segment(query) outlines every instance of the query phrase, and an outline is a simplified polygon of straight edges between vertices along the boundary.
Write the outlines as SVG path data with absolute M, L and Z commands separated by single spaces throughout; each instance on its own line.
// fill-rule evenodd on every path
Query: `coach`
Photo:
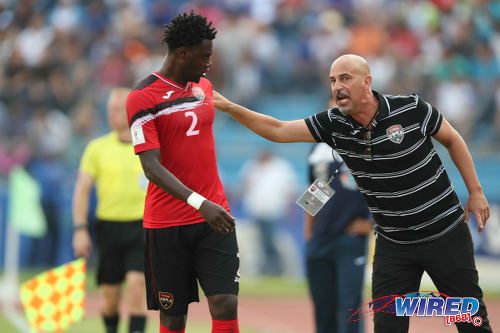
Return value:
M 469 323 L 456 323 L 459 332 L 491 332 L 473 255 L 473 245 L 469 229 L 465 223 L 473 212 L 481 232 L 489 217 L 489 207 L 476 173 L 470 153 L 463 139 L 436 108 L 415 95 L 401 96 L 383 95 L 371 90 L 372 79 L 368 63 L 357 55 L 343 55 L 333 62 L 330 72 L 331 89 L 336 107 L 327 111 L 315 114 L 304 120 L 283 121 L 251 111 L 229 101 L 217 93 L 214 100 L 217 108 L 228 113 L 235 119 L 259 135 L 276 142 L 325 142 L 339 153 L 349 168 L 368 204 L 375 221 L 375 229 L 377 236 L 372 279 L 372 298 L 376 299 L 390 295 L 401 295 L 419 290 L 423 271 L 427 272 L 440 292 L 449 296 L 478 298 L 480 306 L 477 315 L 482 317 L 484 323 L 477 327 Z M 460 172 L 469 193 L 469 198 L 463 208 L 432 142 L 431 136 L 446 147 L 453 161 Z M 375 332 L 382 333 L 408 332 L 409 317 L 397 317 L 393 314 L 377 310 L 374 316 Z

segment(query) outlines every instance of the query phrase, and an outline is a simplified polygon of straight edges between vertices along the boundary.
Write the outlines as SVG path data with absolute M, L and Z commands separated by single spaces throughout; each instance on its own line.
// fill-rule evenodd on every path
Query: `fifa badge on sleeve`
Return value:
M 296 202 L 299 206 L 312 216 L 315 216 L 332 196 L 336 193 L 329 185 L 329 184 L 324 182 L 319 179 L 316 179 L 299 198 Z

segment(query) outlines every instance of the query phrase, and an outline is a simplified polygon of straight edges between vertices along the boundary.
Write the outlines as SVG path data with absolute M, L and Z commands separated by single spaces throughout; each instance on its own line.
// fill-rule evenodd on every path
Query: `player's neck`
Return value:
M 160 74 L 169 80 L 170 80 L 182 86 L 185 86 L 188 82 L 188 80 L 184 78 L 184 77 L 179 71 L 179 67 L 175 65 L 173 61 L 172 61 L 167 58 L 165 58 L 159 71 L 157 72 Z

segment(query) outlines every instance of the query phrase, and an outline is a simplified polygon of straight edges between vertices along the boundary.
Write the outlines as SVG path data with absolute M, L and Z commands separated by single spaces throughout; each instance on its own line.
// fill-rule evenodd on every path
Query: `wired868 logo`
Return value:
M 429 291 L 420 291 L 401 295 L 390 295 L 384 296 L 374 299 L 367 304 L 368 309 L 362 308 L 353 311 L 348 320 L 354 322 L 361 320 L 364 315 L 370 314 L 383 313 L 395 315 L 401 317 L 407 316 L 428 317 L 444 317 L 447 326 L 457 323 L 470 323 L 477 327 L 483 325 L 483 320 L 481 316 L 475 316 L 479 309 L 479 302 L 476 298 L 470 297 L 450 297 L 444 293 Z
M 422 317 L 426 316 L 431 317 L 435 316 L 440 317 L 444 317 L 446 325 L 462 322 L 466 322 L 471 323 L 475 326 L 481 326 L 483 319 L 479 316 L 473 316 L 479 311 L 479 303 L 476 298 L 468 297 L 448 297 L 442 294 L 433 292 L 425 294 L 426 293 L 417 292 L 394 298 L 394 308 L 396 316 L 417 316 Z

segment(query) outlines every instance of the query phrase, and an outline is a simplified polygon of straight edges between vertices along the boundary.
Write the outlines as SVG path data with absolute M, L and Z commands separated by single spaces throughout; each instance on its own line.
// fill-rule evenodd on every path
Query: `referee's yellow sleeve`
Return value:
M 96 158 L 96 145 L 94 140 L 92 140 L 86 147 L 82 155 L 82 156 L 79 169 L 80 171 L 90 175 L 95 179 L 97 176 L 98 168 Z

